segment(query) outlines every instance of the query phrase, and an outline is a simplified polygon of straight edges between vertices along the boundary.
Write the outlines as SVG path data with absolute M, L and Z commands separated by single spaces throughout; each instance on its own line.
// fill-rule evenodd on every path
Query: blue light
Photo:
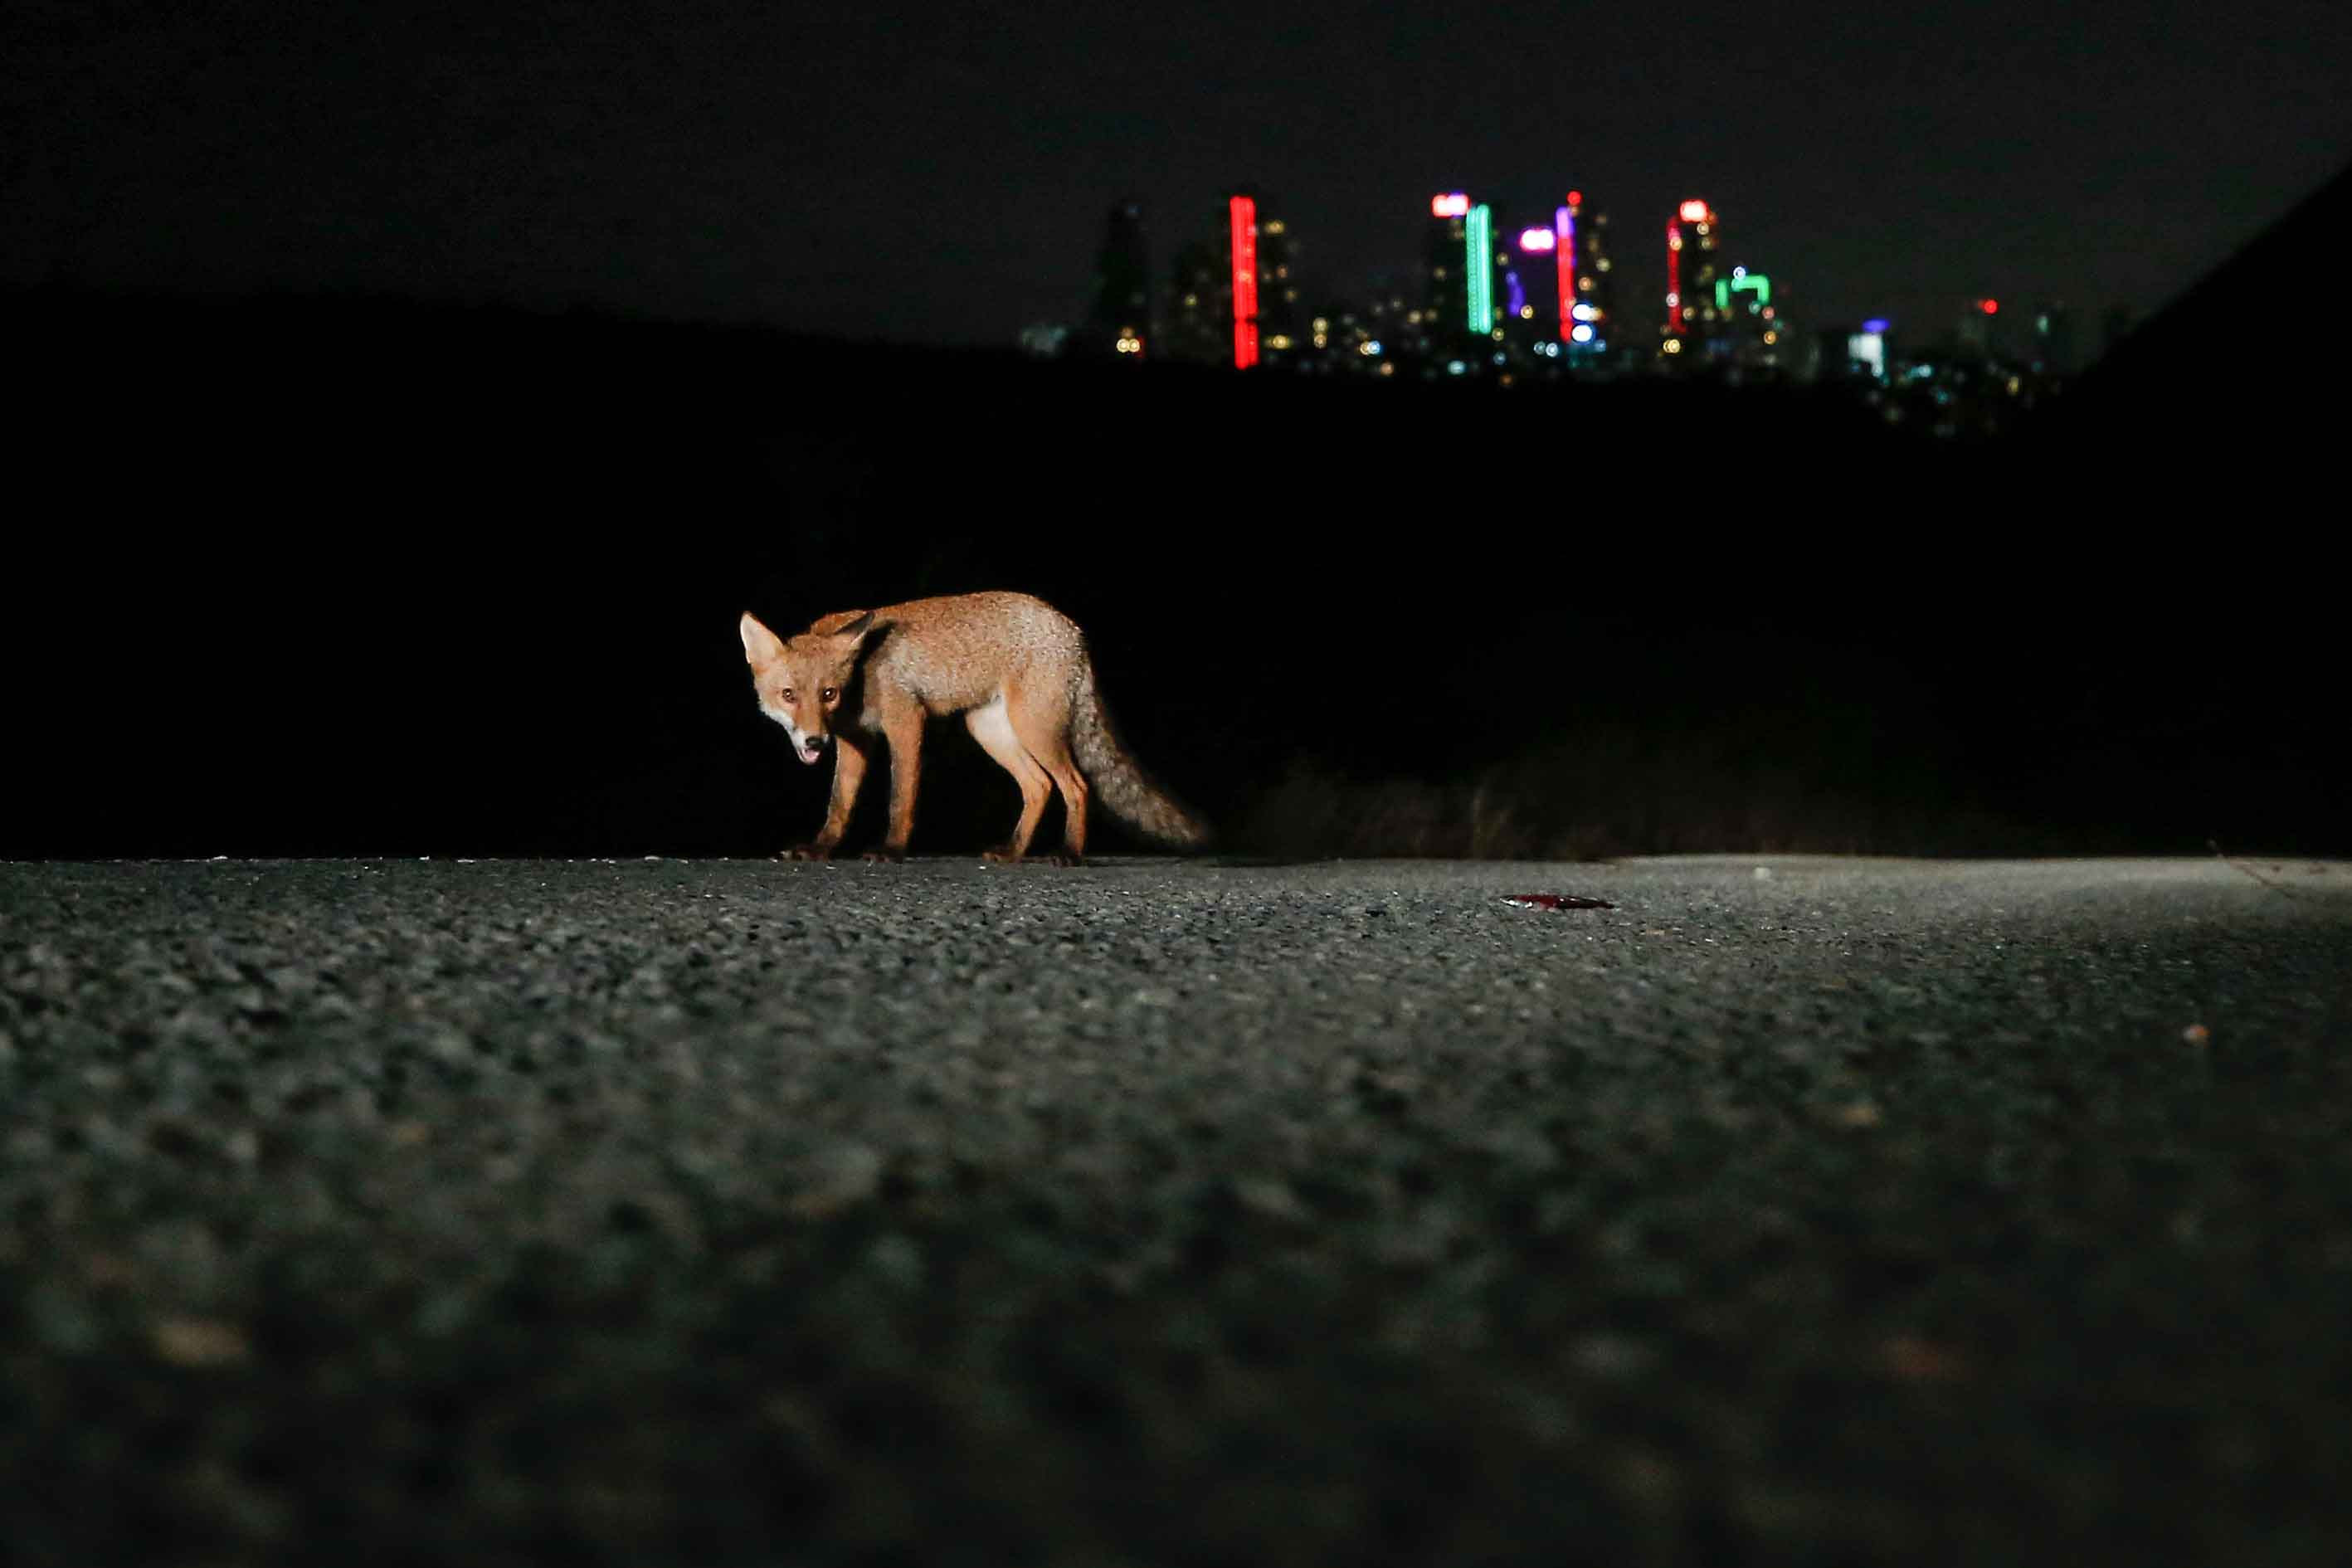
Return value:
M 1865 321 L 1862 325 L 1862 330 L 1866 332 L 1884 333 L 1889 330 L 1890 323 L 1886 319 L 1875 318 Z

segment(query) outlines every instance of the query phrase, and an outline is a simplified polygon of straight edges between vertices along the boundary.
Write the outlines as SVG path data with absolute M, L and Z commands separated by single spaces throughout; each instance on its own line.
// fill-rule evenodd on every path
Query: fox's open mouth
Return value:
M 797 747 L 801 760 L 806 764 L 814 764 L 820 761 L 824 753 L 821 746 L 804 746 Z

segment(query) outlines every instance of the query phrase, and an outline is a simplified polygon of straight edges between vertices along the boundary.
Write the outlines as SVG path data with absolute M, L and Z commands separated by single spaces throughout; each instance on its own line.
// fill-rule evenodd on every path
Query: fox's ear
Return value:
M 739 628 L 748 662 L 755 666 L 772 661 L 781 657 L 783 650 L 782 641 L 753 616 L 747 612 L 741 616 Z
M 875 613 L 869 609 L 832 634 L 835 639 L 853 648 L 861 643 L 875 628 Z

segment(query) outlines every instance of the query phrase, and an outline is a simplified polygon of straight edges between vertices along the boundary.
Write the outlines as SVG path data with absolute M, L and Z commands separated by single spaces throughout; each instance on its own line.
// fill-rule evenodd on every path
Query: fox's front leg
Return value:
M 891 779 L 888 829 L 882 845 L 866 858 L 894 860 L 905 857 L 913 824 L 923 730 L 923 715 L 919 708 L 901 715 L 893 714 L 885 720 L 884 733 L 889 748 Z
M 844 837 L 869 762 L 866 752 L 836 731 L 833 739 L 835 763 L 827 816 L 818 835 L 811 843 L 786 850 L 786 857 L 794 859 L 828 859 Z

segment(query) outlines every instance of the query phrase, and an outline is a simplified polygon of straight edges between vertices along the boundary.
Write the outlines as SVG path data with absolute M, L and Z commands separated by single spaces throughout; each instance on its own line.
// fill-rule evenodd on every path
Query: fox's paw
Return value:
M 1001 864 L 1039 864 L 1058 867 L 1079 867 L 1085 864 L 1083 858 L 1064 852 L 1037 855 L 1024 855 L 1006 847 L 985 851 L 982 858 L 987 862 Z
M 824 861 L 832 858 L 833 849 L 831 846 L 813 843 L 790 847 L 781 852 L 779 858 L 796 861 Z
M 862 858 L 867 863 L 880 864 L 902 862 L 906 858 L 903 850 L 882 847 L 865 852 Z

